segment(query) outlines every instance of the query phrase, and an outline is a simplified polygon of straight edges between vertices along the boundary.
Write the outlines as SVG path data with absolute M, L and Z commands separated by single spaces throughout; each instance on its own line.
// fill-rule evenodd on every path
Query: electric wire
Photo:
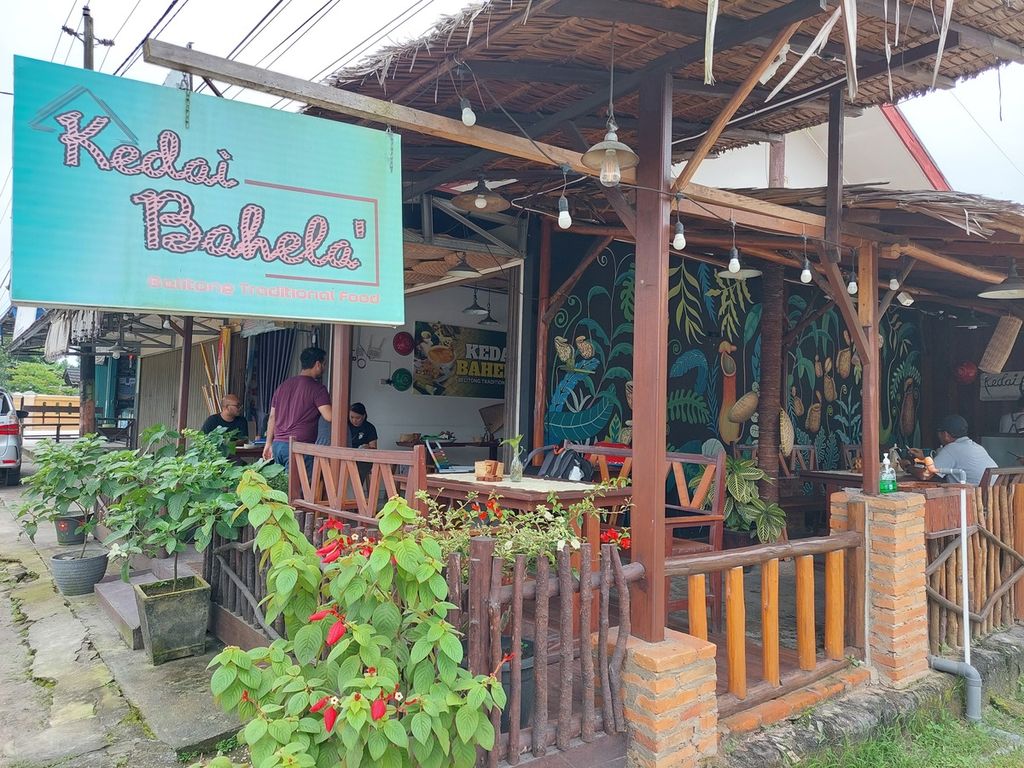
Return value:
M 263 34 L 278 17 L 291 4 L 292 0 L 277 0 L 274 4 L 263 16 L 243 37 L 227 55 L 227 59 L 232 59 L 244 52 L 259 36 Z M 205 82 L 199 85 L 195 92 L 202 92 L 206 86 Z
M 122 75 L 135 63 L 132 60 L 142 49 L 146 40 L 150 38 L 154 33 L 159 25 L 163 22 L 179 3 L 187 4 L 189 0 L 171 0 L 168 6 L 146 34 L 142 38 L 129 54 L 113 72 L 114 75 Z
M 72 40 L 77 39 L 81 31 L 84 19 L 80 18 L 77 26 L 75 32 L 75 34 L 71 36 Z M 68 51 L 65 56 L 63 63 L 67 66 L 71 53 L 74 50 L 73 41 L 69 43 Z
M 418 0 L 417 2 L 396 16 L 350 48 L 336 60 L 322 69 L 310 79 L 317 82 L 327 74 L 334 71 L 340 66 L 364 54 L 366 50 L 392 31 L 394 27 L 407 22 L 431 5 L 436 0 Z M 270 108 L 284 108 L 297 100 L 282 97 L 272 104 Z
M 63 38 L 63 27 L 67 27 L 70 21 L 70 19 L 77 5 L 77 0 L 72 0 L 66 19 L 59 32 L 58 33 L 58 37 L 52 54 L 49 61 L 53 62 L 56 56 L 60 43 Z
M 179 13 L 184 9 L 189 0 L 183 0 L 182 4 L 176 9 L 174 13 L 160 28 L 153 36 L 155 39 L 165 32 L 174 21 Z M 140 48 L 137 53 L 128 66 L 122 73 L 122 75 L 126 74 L 144 55 L 144 49 Z
M 130 11 L 116 32 L 112 37 L 115 42 L 138 8 L 142 0 L 136 0 L 135 4 Z M 100 64 L 98 70 L 102 71 L 106 61 L 111 51 L 113 46 L 109 46 L 105 52 Z

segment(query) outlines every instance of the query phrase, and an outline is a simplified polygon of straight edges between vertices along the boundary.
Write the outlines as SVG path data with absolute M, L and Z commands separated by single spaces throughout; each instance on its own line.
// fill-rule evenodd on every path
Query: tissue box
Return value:
M 491 460 L 475 461 L 475 477 L 477 481 L 492 482 L 497 482 L 503 479 L 503 463 L 498 461 Z

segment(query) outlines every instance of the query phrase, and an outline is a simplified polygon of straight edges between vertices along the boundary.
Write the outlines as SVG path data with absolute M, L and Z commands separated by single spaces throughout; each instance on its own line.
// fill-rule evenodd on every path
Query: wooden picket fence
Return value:
M 972 637 L 979 638 L 1024 618 L 1024 492 L 1020 489 L 1024 480 L 1024 468 L 990 469 L 969 500 L 975 513 L 969 518 L 967 557 L 968 565 L 969 616 Z M 962 609 L 963 601 L 961 536 L 957 529 L 926 538 L 928 562 L 926 569 L 929 619 L 929 637 L 931 652 L 937 654 L 945 648 L 955 651 L 962 646 Z

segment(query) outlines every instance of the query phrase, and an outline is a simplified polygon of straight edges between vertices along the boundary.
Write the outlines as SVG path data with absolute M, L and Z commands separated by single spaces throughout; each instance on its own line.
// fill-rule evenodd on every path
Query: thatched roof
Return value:
M 605 118 L 613 15 L 625 13 L 628 20 L 615 23 L 616 82 L 623 85 L 633 73 L 642 76 L 676 58 L 668 68 L 676 79 L 673 131 L 677 158 L 684 158 L 774 37 L 781 14 L 794 13 L 800 2 L 777 0 L 739 0 L 721 3 L 716 39 L 724 47 L 714 55 L 715 86 L 704 87 L 703 22 L 707 0 L 504 0 L 476 4 L 442 20 L 423 38 L 387 48 L 357 66 L 334 73 L 327 81 L 352 90 L 456 118 L 460 95 L 470 98 L 482 124 L 518 133 L 510 115 L 533 137 L 571 149 L 600 140 Z M 892 18 L 888 25 L 888 40 L 893 46 L 891 69 L 885 66 L 886 24 L 880 18 L 883 0 L 859 0 L 858 64 L 862 76 L 852 109 L 879 104 L 920 92 L 930 81 L 939 39 L 928 5 L 902 9 L 898 42 Z M 786 96 L 803 93 L 845 77 L 842 21 L 833 28 L 826 51 L 810 60 L 771 103 L 764 104 L 764 96 L 785 74 L 832 13 L 813 4 L 796 15 L 805 17 L 786 62 L 764 88 L 758 88 L 737 114 L 739 121 L 715 145 L 720 150 L 826 121 L 825 89 L 817 98 L 782 107 Z M 1024 13 L 999 0 L 955 0 L 948 44 L 940 66 L 939 85 L 992 68 L 1003 58 L 1024 59 Z M 473 149 L 410 133 L 404 135 L 404 165 L 412 184 L 439 180 L 458 160 L 477 153 Z M 638 106 L 635 86 L 615 97 L 620 139 L 635 146 Z M 492 156 L 459 167 L 454 178 L 473 178 L 481 172 L 524 170 L 524 161 Z M 591 105 L 574 114 L 576 106 L 589 101 Z M 563 120 L 551 117 L 559 113 L 571 116 Z

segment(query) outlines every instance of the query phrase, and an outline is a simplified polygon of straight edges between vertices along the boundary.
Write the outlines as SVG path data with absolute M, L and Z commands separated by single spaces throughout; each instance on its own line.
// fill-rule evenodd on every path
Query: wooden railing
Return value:
M 846 665 L 846 616 L 863 616 L 863 569 L 846 568 L 846 551 L 852 551 L 859 563 L 864 536 L 855 530 L 826 536 L 791 542 L 666 559 L 665 572 L 668 577 L 687 578 L 689 634 L 709 640 L 706 604 L 706 576 L 725 573 L 725 631 L 727 691 L 719 697 L 719 715 L 725 716 L 802 687 Z M 761 656 L 761 680 L 748 687 L 748 645 L 744 577 L 744 567 L 760 566 L 761 594 L 760 638 Z M 784 668 L 779 639 L 779 562 L 795 559 L 796 644 L 795 655 Z M 814 556 L 823 556 L 825 561 L 823 654 L 818 654 L 815 609 L 815 577 Z
M 968 571 L 969 613 L 972 637 L 979 638 L 1024 618 L 1024 489 L 1024 468 L 989 469 L 980 486 L 973 489 L 973 498 L 969 498 L 975 513 L 968 529 Z M 926 571 L 929 612 L 929 637 L 931 652 L 938 654 L 944 646 L 955 651 L 962 646 L 962 608 L 963 602 L 961 537 L 958 530 L 927 537 L 926 542 L 928 562 Z
M 359 525 L 376 527 L 376 514 L 380 507 L 380 499 L 401 495 L 415 508 L 422 509 L 422 504 L 416 497 L 417 492 L 426 488 L 425 448 L 420 444 L 410 450 L 392 451 L 357 449 L 317 445 L 292 441 L 290 447 L 289 476 L 289 499 L 295 510 L 311 512 L 318 517 L 331 517 Z
M 614 546 L 602 545 L 597 569 L 592 569 L 590 548 L 580 549 L 580 569 L 573 569 L 568 548 L 558 553 L 553 570 L 545 557 L 538 558 L 533 579 L 527 576 L 527 559 L 522 554 L 510 563 L 494 555 L 494 540 L 477 536 L 471 544 L 468 583 L 451 593 L 465 609 L 465 615 L 451 616 L 452 622 L 467 627 L 470 671 L 486 674 L 500 666 L 505 648 L 520 649 L 525 638 L 533 639 L 533 711 L 527 714 L 521 709 L 526 691 L 523 654 L 516 652 L 501 674 L 509 697 L 504 719 L 497 709 L 491 713 L 492 725 L 500 736 L 483 761 L 486 766 L 517 765 L 526 752 L 542 757 L 553 746 L 567 752 L 575 739 L 592 742 L 601 730 L 606 734 L 626 732 L 621 678 L 629 632 L 629 584 L 642 578 L 644 570 L 639 563 L 623 565 Z M 592 614 L 596 608 L 598 631 L 594 649 L 590 630 Z M 553 712 L 549 706 L 550 689 L 557 689 L 557 703 Z M 448 573 L 450 586 L 453 572 L 461 572 L 460 563 L 450 563 Z M 610 629 L 619 626 L 614 648 L 610 650 Z M 528 715 L 528 726 L 521 725 L 522 715 Z M 556 601 L 556 613 L 551 612 L 551 601 Z M 552 667 L 558 677 L 548 678 Z

